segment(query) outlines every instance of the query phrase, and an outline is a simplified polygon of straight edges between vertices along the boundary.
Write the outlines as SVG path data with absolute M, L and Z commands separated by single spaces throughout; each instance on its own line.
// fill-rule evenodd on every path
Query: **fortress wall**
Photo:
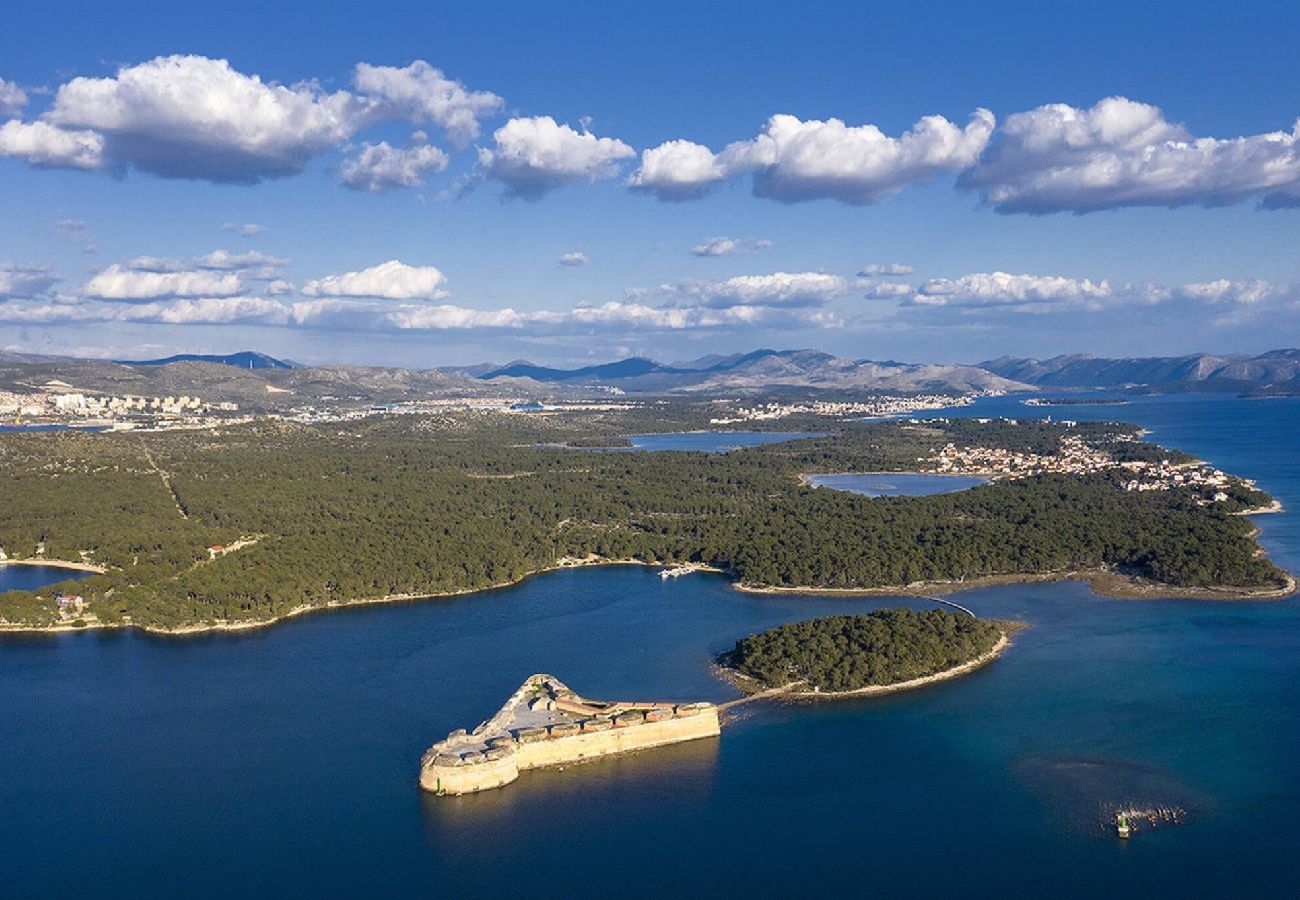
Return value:
M 423 789 L 436 793 L 456 795 L 497 788 L 516 780 L 519 772 L 516 753 L 508 753 L 502 759 L 452 766 L 430 764 L 421 768 L 420 784 Z
M 517 746 L 518 766 L 519 770 L 569 763 L 619 753 L 701 738 L 719 736 L 720 728 L 716 708 L 710 707 L 688 716 L 615 728 L 604 731 L 579 734 Z
M 499 758 L 489 759 L 474 753 L 474 761 L 440 765 L 436 754 L 421 767 L 420 786 L 431 792 L 455 795 L 497 788 L 515 780 L 521 770 L 572 763 L 604 756 L 720 735 L 720 724 L 716 707 L 705 705 L 694 714 L 614 728 L 602 731 L 581 733 L 517 744 L 491 752 Z

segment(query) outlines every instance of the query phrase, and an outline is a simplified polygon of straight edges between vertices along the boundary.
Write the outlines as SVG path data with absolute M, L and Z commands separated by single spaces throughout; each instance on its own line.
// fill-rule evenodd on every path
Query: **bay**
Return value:
M 963 592 L 958 600 L 984 616 L 1021 619 L 1031 625 L 1000 660 L 970 676 L 911 693 L 817 705 L 752 704 L 715 739 L 553 771 L 527 773 L 504 790 L 455 799 L 426 796 L 415 786 L 420 753 L 432 740 L 489 716 L 527 674 L 551 671 L 589 697 L 722 700 L 735 694 L 709 672 L 711 659 L 739 637 L 792 619 L 900 605 L 931 608 L 921 599 L 746 595 L 713 574 L 663 580 L 640 566 L 561 571 L 481 595 L 322 613 L 256 632 L 180 638 L 118 632 L 0 637 L 1 863 L 12 896 L 436 895 L 802 895 L 827 892 L 1085 897 L 1114 892 L 1291 895 L 1300 877 L 1300 609 L 1295 602 L 1118 601 L 1094 595 L 1084 584 L 1010 585 Z M 1123 407 L 1027 408 L 1014 397 L 984 399 L 959 414 L 1121 419 L 1151 428 L 1152 437 L 1258 481 L 1292 510 L 1300 501 L 1300 401 L 1188 395 L 1140 398 Z M 1100 827 L 1103 804 L 1129 800 L 1185 806 L 1188 824 L 1144 832 L 1124 845 Z M 1289 511 L 1257 518 L 1266 551 L 1287 569 L 1300 570 L 1300 521 Z

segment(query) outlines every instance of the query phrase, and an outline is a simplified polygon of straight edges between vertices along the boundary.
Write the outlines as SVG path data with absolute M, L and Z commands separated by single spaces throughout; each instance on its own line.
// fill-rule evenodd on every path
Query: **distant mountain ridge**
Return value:
M 541 383 L 614 387 L 627 392 L 660 392 L 691 393 L 732 392 L 749 393 L 780 388 L 793 388 L 838 391 L 963 392 L 975 390 L 1022 390 L 1028 386 L 972 366 L 916 364 L 843 359 L 820 350 L 760 350 L 726 356 L 713 355 L 682 363 L 664 364 L 639 356 L 614 362 L 571 369 L 557 369 L 520 361 L 476 375 L 484 381 L 523 379 Z
M 191 354 L 179 354 L 160 359 L 144 360 L 116 360 L 123 365 L 146 366 L 159 366 L 182 362 L 200 362 L 227 365 L 249 370 L 270 369 L 288 369 L 299 368 L 297 364 L 276 358 L 257 351 L 242 351 L 225 355 Z
M 979 367 L 1007 378 L 1042 387 L 1101 388 L 1124 389 L 1226 391 L 1261 393 L 1300 393 L 1300 349 L 1280 349 L 1252 356 L 1199 354 L 1171 357 L 1104 358 L 1083 354 L 1062 355 L 1043 360 L 1005 356 L 979 363 Z
M 761 350 L 664 364 L 643 356 L 566 369 L 517 360 L 506 363 L 423 369 L 391 367 L 334 365 L 305 366 L 254 351 L 217 355 L 183 354 L 165 359 L 119 362 L 0 351 L 0 390 L 37 391 L 56 379 L 68 390 L 151 396 L 188 394 L 240 403 L 241 408 L 270 410 L 313 402 L 387 403 L 428 398 L 508 396 L 538 399 L 585 399 L 620 391 L 631 395 L 742 396 L 816 392 L 848 398 L 869 393 L 963 393 L 994 390 L 1009 391 L 1101 389 L 1150 392 L 1217 391 L 1255 395 L 1300 395 L 1300 349 L 1284 349 L 1256 355 L 1215 355 L 1114 359 L 1072 353 L 1043 360 L 1003 356 L 974 366 L 841 358 L 819 350 Z

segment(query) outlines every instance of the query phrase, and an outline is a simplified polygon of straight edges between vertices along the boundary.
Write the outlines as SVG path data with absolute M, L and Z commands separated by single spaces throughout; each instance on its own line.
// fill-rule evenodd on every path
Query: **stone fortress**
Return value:
M 496 788 L 514 781 L 523 770 L 583 761 L 609 755 L 720 735 L 718 707 L 710 703 L 673 704 L 669 703 L 603 702 L 582 698 L 552 675 L 536 674 L 528 678 L 494 717 L 470 731 L 460 729 L 428 748 L 421 762 L 420 787 L 439 795 L 458 795 Z

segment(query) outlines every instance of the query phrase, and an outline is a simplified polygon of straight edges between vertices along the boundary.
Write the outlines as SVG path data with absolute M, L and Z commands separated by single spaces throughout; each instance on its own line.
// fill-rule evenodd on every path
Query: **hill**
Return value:
M 1197 354 L 1173 357 L 1102 358 L 1084 354 L 1063 355 L 1044 360 L 1006 356 L 979 363 L 981 368 L 1000 376 L 1038 386 L 1111 388 L 1120 389 L 1140 388 L 1164 391 L 1190 390 L 1259 393 L 1300 393 L 1300 349 L 1285 349 L 1272 351 L 1254 356 Z
M 160 359 L 135 361 L 121 361 L 124 365 L 145 366 L 158 366 L 181 362 L 201 362 L 225 365 L 251 370 L 266 369 L 289 369 L 298 367 L 293 363 L 275 358 L 257 351 L 243 351 L 226 355 L 180 354 Z
M 1028 386 L 972 366 L 917 364 L 844 359 L 818 350 L 760 350 L 742 354 L 704 357 L 697 360 L 669 365 L 638 357 L 600 365 L 564 370 L 519 361 L 477 376 L 486 381 L 508 378 L 525 378 L 539 383 L 615 387 L 628 393 L 752 393 L 783 389 L 808 389 L 830 391 L 870 391 L 955 393 L 976 390 L 1018 390 Z

